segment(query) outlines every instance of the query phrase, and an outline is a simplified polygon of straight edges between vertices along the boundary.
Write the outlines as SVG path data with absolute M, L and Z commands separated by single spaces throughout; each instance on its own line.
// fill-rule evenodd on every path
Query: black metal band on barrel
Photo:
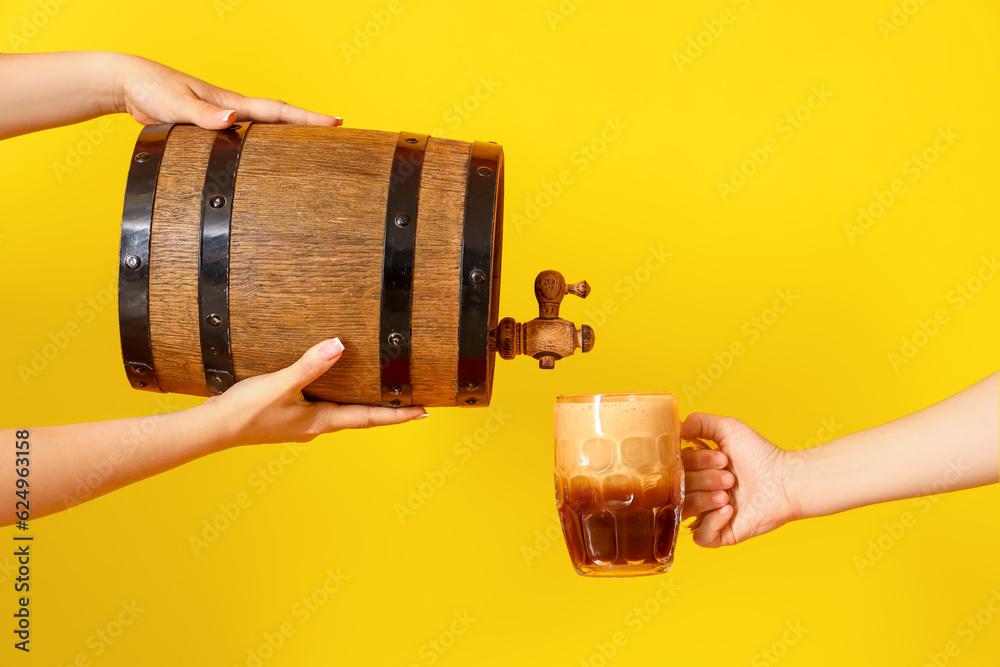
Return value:
M 383 405 L 390 407 L 410 406 L 412 402 L 411 379 L 410 375 L 412 294 L 416 229 L 422 168 L 428 135 L 400 132 L 394 152 L 389 181 L 385 224 L 380 326 L 380 360 L 381 396 Z
M 133 388 L 155 391 L 161 391 L 156 378 L 151 345 L 149 311 L 149 259 L 152 218 L 159 171 L 167 139 L 173 124 L 148 125 L 141 132 L 135 146 L 127 181 L 122 223 L 119 271 L 119 321 L 123 360 L 127 376 Z
M 502 167 L 502 149 L 498 144 L 477 141 L 473 144 L 469 160 L 463 229 L 459 323 L 458 397 L 460 405 L 483 405 L 488 402 L 489 332 L 493 269 L 494 227 L 496 221 L 498 188 Z
M 250 123 L 237 124 L 217 132 L 208 162 L 202 198 L 201 239 L 198 288 L 200 341 L 207 388 L 214 394 L 221 394 L 235 383 L 230 336 L 229 292 L 230 230 L 236 176 L 243 143 Z

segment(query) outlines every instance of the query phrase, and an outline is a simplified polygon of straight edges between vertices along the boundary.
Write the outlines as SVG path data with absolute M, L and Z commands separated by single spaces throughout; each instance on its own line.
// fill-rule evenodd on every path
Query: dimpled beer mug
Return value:
M 555 468 L 556 503 L 570 557 L 578 575 L 603 577 L 639 576 L 670 571 L 684 499 L 684 473 L 680 455 L 678 400 L 675 394 L 664 392 L 558 395 L 554 408 Z

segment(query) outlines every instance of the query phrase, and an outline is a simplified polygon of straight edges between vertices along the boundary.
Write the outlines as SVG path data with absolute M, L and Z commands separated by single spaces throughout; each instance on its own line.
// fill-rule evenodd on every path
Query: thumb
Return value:
M 232 109 L 224 109 L 218 106 L 192 96 L 183 102 L 180 109 L 181 122 L 193 123 L 205 129 L 214 130 L 226 129 L 236 121 L 236 111 Z
M 339 338 L 333 338 L 319 343 L 308 350 L 292 365 L 275 373 L 283 385 L 292 390 L 300 391 L 309 384 L 325 373 L 341 356 L 345 349 Z
M 701 439 L 710 440 L 720 444 L 740 421 L 734 418 L 706 413 L 696 412 L 689 414 L 681 426 L 681 438 L 686 440 Z

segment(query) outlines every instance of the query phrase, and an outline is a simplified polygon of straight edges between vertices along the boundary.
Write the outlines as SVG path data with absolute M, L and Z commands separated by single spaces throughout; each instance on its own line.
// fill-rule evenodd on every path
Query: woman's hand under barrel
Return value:
M 195 407 L 171 413 L 98 422 L 32 428 L 0 429 L 0 441 L 13 442 L 17 433 L 30 442 L 32 454 L 31 518 L 36 518 L 65 509 L 220 450 L 240 445 L 310 440 L 318 435 L 343 429 L 402 423 L 428 415 L 420 406 L 397 409 L 307 401 L 301 391 L 335 364 L 345 350 L 337 338 L 315 345 L 291 366 L 273 373 L 252 377 L 237 383 L 224 394 Z M 15 466 L 0 466 L 0 488 L 14 488 Z M 0 506 L 0 527 L 16 522 L 12 504 Z
M 321 434 L 346 429 L 396 424 L 427 417 L 428 413 L 421 407 L 393 408 L 335 404 L 331 402 L 306 400 L 302 390 L 330 369 L 342 356 L 345 347 L 337 337 L 312 346 L 295 364 L 279 371 L 242 380 L 220 396 L 210 398 L 195 410 L 212 413 L 208 421 L 217 425 L 218 450 L 240 445 L 295 441 L 302 442 L 311 440 Z

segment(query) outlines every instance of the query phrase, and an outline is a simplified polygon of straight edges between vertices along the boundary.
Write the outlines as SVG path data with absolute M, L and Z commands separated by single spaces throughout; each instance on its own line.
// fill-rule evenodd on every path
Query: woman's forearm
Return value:
M 0 487 L 4 492 L 0 502 L 0 525 L 10 525 L 16 521 L 15 508 L 15 492 L 24 488 L 17 486 L 17 468 L 28 468 L 27 485 L 31 519 L 35 519 L 65 509 L 213 452 L 221 446 L 222 438 L 206 404 L 191 409 L 160 415 L 72 425 L 28 428 L 28 438 L 18 438 L 16 429 L 0 429 L 0 441 L 9 455 L 0 466 Z M 15 467 L 15 452 L 26 461 Z M 15 448 L 15 442 L 23 443 L 20 448 Z
M 122 70 L 131 56 L 107 52 L 62 52 L 31 54 L 0 54 L 0 139 L 35 131 L 74 123 L 117 111 L 116 105 Z
M 994 373 L 963 391 L 917 412 L 879 426 L 845 436 L 821 446 L 789 453 L 785 473 L 789 499 L 798 518 L 822 516 L 870 504 L 974 487 L 997 482 L 1000 475 L 1000 410 L 998 406 L 998 374 Z

